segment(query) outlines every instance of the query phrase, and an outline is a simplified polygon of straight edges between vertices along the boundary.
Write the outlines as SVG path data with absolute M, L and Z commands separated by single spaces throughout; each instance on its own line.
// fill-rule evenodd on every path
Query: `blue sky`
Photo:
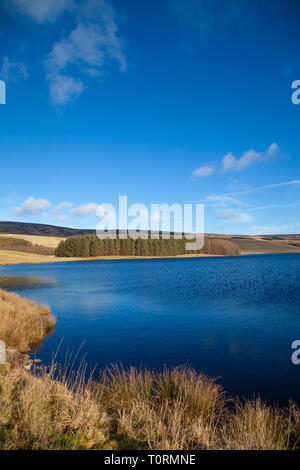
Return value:
M 15 220 L 87 228 L 94 228 L 97 222 L 96 207 L 103 203 L 117 204 L 118 195 L 128 195 L 128 203 L 184 203 L 199 201 L 205 204 L 205 228 L 207 232 L 250 234 L 263 233 L 300 233 L 300 105 L 292 103 L 292 82 L 300 79 L 300 3 L 295 0 L 226 0 L 111 0 L 2 0 L 0 8 L 0 77 L 7 85 L 7 104 L 0 106 L 1 171 L 0 200 L 0 220 Z

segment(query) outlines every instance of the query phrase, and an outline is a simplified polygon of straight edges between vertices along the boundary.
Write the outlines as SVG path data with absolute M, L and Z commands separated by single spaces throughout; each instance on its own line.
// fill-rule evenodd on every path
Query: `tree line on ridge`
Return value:
M 186 254 L 209 254 L 218 255 L 237 256 L 241 254 L 240 248 L 234 243 L 229 241 L 218 239 L 205 238 L 203 248 L 197 251 L 187 251 L 185 245 L 187 240 L 183 239 L 176 239 L 172 235 L 170 239 L 163 239 L 160 235 L 160 239 L 142 238 L 132 239 L 128 237 L 124 239 L 117 238 L 113 239 L 110 238 L 100 239 L 95 235 L 80 235 L 70 237 L 60 243 L 54 252 L 57 257 L 87 257 L 110 256 L 134 256 L 138 257 L 157 256 L 174 256 Z

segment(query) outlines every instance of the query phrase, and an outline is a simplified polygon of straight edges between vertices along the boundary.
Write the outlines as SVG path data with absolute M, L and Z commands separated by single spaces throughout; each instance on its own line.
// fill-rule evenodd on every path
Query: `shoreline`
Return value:
M 116 255 L 114 256 L 86 257 L 56 257 L 52 256 L 44 257 L 38 255 L 34 255 L 31 259 L 22 260 L 18 261 L 14 260 L 2 263 L 0 257 L 0 268 L 6 266 L 12 265 L 33 264 L 43 264 L 61 262 L 93 261 L 108 261 L 131 260 L 140 260 L 163 259 L 172 259 L 195 258 L 218 257 L 225 257 L 229 255 L 207 254 L 185 254 L 187 255 L 165 256 L 120 256 Z M 19 255 L 15 255 L 16 259 Z M 21 254 L 20 258 L 22 258 L 22 253 Z M 1 256 L 1 250 L 0 253 Z
M 117 256 L 84 257 L 61 257 L 33 255 L 33 257 L 37 257 L 37 259 L 15 260 L 10 261 L 6 262 L 2 262 L 0 257 L 0 269 L 4 268 L 7 266 L 20 265 L 43 264 L 58 263 L 62 262 L 95 261 L 109 261 L 132 260 L 143 260 L 176 259 L 185 259 L 192 258 L 190 259 L 203 258 L 217 258 L 232 257 L 229 255 L 207 254 L 185 254 L 187 255 L 165 256 Z M 299 254 L 300 252 L 271 252 L 273 253 L 267 252 L 264 253 L 260 252 L 244 252 L 240 255 L 235 257 L 240 257 L 252 255 L 260 255 Z M 22 258 L 22 251 L 21 254 L 20 258 Z

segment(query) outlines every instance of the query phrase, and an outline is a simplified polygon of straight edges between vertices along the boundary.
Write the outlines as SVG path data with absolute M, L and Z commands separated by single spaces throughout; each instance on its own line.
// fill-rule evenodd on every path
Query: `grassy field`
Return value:
M 60 242 L 61 241 L 65 239 L 65 238 L 46 236 L 24 235 L 14 234 L 0 233 L 0 237 L 7 237 L 7 236 L 28 241 L 34 245 L 40 245 L 51 248 L 56 248 Z
M 50 256 L 33 254 L 34 253 L 24 253 L 15 251 L 7 250 L 0 250 L 0 265 L 21 264 L 41 263 L 50 262 L 54 262 L 58 260 L 54 255 Z
M 254 237 L 251 239 L 246 239 L 234 237 L 230 240 L 238 244 L 240 248 L 244 254 L 251 254 L 258 253 L 256 254 L 281 253 L 300 253 L 300 245 L 296 246 L 293 245 L 294 241 L 292 240 L 280 240 L 276 239 L 270 240 L 266 240 L 261 237 Z
M 298 239 L 287 239 L 273 238 L 267 239 L 262 236 L 232 236 L 214 235 L 214 237 L 218 237 L 235 243 L 239 246 L 243 254 L 255 254 L 288 253 L 300 253 L 300 244 Z

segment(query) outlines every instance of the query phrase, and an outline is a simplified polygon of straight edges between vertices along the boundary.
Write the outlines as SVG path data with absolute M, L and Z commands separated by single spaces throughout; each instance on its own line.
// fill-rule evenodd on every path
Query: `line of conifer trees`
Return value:
M 159 238 L 154 240 L 150 238 L 146 239 L 138 238 L 135 240 L 128 237 L 120 240 L 118 236 L 116 239 L 107 238 L 103 240 L 94 235 L 81 235 L 79 236 L 73 236 L 61 242 L 56 249 L 55 255 L 59 257 L 80 257 L 117 256 L 135 256 L 139 257 L 156 256 L 174 256 L 184 254 L 195 253 L 236 256 L 241 254 L 239 247 L 234 243 L 225 240 L 205 238 L 204 245 L 202 249 L 198 251 L 186 251 L 185 247 L 186 239 L 176 239 L 172 237 L 168 239 Z

